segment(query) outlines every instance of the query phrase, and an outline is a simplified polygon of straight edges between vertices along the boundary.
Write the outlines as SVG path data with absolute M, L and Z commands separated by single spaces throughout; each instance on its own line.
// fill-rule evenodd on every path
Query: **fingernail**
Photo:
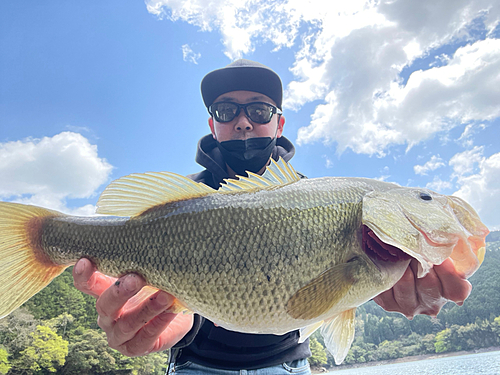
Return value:
M 137 278 L 133 275 L 129 275 L 122 279 L 122 283 L 123 287 L 126 292 L 132 292 L 136 290 L 138 286 L 137 282 Z
M 80 261 L 75 265 L 74 271 L 76 275 L 82 275 L 85 269 L 85 263 Z
M 458 301 L 460 302 L 456 302 L 456 303 L 458 306 L 462 306 L 464 303 L 464 301 Z
M 163 306 L 168 306 L 166 305 L 171 304 L 172 300 L 170 296 L 166 293 L 159 293 L 156 299 L 159 304 Z

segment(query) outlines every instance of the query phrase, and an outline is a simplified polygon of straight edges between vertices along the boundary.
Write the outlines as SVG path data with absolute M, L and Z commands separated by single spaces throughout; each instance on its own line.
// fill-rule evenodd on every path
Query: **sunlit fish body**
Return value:
M 362 178 L 333 178 L 301 179 L 289 165 L 281 160 L 270 166 L 264 175 L 230 180 L 217 191 L 173 173 L 134 174 L 115 181 L 106 188 L 98 202 L 98 212 L 122 217 L 94 218 L 72 217 L 41 208 L 10 203 L 0 203 L 0 317 L 7 315 L 44 287 L 67 267 L 83 257 L 89 258 L 101 272 L 116 277 L 132 272 L 142 275 L 150 286 L 169 292 L 177 298 L 176 309 L 195 312 L 228 329 L 242 332 L 280 334 L 300 328 L 302 341 L 320 326 L 326 344 L 338 363 L 342 362 L 354 338 L 354 315 L 356 307 L 393 286 L 402 276 L 412 258 L 419 260 L 419 277 L 423 276 L 434 266 L 451 257 L 457 271 L 465 277 L 471 276 L 482 262 L 487 229 L 470 206 L 458 197 L 440 195 L 424 189 L 400 187 L 394 184 Z

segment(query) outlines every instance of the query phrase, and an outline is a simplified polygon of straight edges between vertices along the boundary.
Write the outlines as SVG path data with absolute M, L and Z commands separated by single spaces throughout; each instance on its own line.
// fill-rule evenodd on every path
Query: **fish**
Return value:
M 217 190 L 177 174 L 166 172 L 137 173 L 114 180 L 99 197 L 96 217 L 74 217 L 44 208 L 0 201 L 0 317 L 6 316 L 47 285 L 65 269 L 84 257 L 90 259 L 99 271 L 110 276 L 118 277 L 135 272 L 147 281 L 149 292 L 162 289 L 176 297 L 171 312 L 196 313 L 227 329 L 240 332 L 278 335 L 300 329 L 300 343 L 318 328 L 337 364 L 342 363 L 353 341 L 356 308 L 391 287 L 401 278 L 412 259 L 418 260 L 418 277 L 423 277 L 434 267 L 450 257 L 457 272 L 466 279 L 476 271 L 484 259 L 487 228 L 470 205 L 458 197 L 441 195 L 424 188 L 403 187 L 396 184 L 365 178 L 322 177 L 309 179 L 301 178 L 291 165 L 282 160 L 272 162 L 263 175 L 248 173 L 247 177 L 226 180 Z

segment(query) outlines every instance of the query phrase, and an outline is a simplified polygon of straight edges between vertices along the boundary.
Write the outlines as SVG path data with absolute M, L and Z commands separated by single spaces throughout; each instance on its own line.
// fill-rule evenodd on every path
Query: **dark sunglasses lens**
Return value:
M 232 103 L 217 103 L 212 106 L 212 108 L 213 114 L 218 122 L 229 122 L 233 120 L 237 112 L 238 108 L 238 106 Z
M 273 114 L 273 107 L 265 103 L 253 103 L 247 106 L 247 111 L 248 115 L 252 121 L 259 123 L 266 123 L 270 122 Z

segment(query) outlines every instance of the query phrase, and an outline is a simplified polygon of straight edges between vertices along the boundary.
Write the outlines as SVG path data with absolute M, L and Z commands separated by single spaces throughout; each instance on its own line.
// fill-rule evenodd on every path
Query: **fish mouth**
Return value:
M 412 257 L 400 249 L 394 246 L 388 244 L 379 239 L 373 231 L 372 229 L 365 225 L 363 225 L 362 230 L 362 247 L 366 254 L 373 260 L 377 260 L 385 262 L 394 262 L 406 261 L 412 259 Z

